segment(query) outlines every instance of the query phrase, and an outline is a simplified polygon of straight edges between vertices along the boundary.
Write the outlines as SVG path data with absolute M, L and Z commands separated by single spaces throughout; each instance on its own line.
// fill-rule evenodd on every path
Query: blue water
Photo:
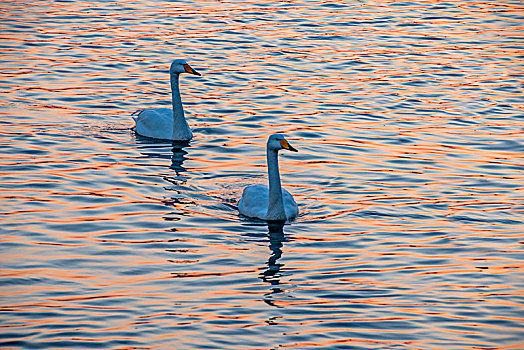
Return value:
M 0 5 L 0 151 L 1 349 L 524 349 L 523 266 L 524 180 L 522 4 L 516 1 L 400 2 L 345 1 L 341 3 L 314 1 L 261 2 L 208 0 L 161 2 L 8 2 Z M 298 219 L 281 226 L 239 216 L 236 206 L 244 186 L 266 182 L 265 143 L 270 133 L 282 132 L 299 153 L 281 152 L 280 167 L 283 186 L 294 195 L 301 211 Z M 188 121 L 196 137 L 187 145 L 135 136 L 131 114 L 142 107 L 170 107 L 169 64 L 175 58 L 185 58 L 203 77 L 183 75 L 181 90 Z

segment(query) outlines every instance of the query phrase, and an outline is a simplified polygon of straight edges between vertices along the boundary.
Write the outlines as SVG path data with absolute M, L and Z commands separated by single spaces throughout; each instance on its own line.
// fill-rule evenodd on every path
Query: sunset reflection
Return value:
M 271 2 L 205 0 L 166 2 L 5 2 L 0 7 L 2 58 L 0 65 L 0 158 L 1 287 L 2 319 L 0 348 L 100 349 L 241 349 L 394 348 L 454 350 L 522 348 L 523 232 L 522 45 L 522 5 L 516 2 L 482 1 L 355 2 L 299 1 Z M 253 220 L 238 214 L 238 201 L 245 186 L 267 183 L 265 144 L 270 133 L 283 133 L 300 152 L 280 155 L 280 180 L 299 205 L 300 216 L 284 225 Z M 132 114 L 140 108 L 170 108 L 169 64 L 175 58 L 188 58 L 203 75 L 198 79 L 181 79 L 181 97 L 194 138 L 186 144 L 146 138 L 134 134 Z

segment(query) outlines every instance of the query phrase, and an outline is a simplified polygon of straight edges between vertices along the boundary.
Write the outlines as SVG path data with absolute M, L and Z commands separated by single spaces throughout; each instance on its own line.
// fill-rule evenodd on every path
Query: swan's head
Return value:
M 269 137 L 267 144 L 267 148 L 270 149 L 277 151 L 282 149 L 286 149 L 294 152 L 298 152 L 298 150 L 291 146 L 289 143 L 282 134 L 274 134 Z
M 200 76 L 201 74 L 195 70 L 191 67 L 189 65 L 185 60 L 181 59 L 177 59 L 172 62 L 172 63 L 170 67 L 170 74 L 174 75 L 172 74 L 188 73 Z

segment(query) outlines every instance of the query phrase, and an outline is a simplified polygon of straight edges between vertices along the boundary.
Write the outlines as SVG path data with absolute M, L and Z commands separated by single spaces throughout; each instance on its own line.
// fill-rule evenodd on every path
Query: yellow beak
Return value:
M 187 64 L 183 64 L 183 66 L 185 70 L 185 72 L 196 75 L 200 76 L 202 75 Z
M 298 152 L 298 150 L 293 147 L 289 144 L 287 140 L 283 139 L 279 139 L 279 141 L 282 147 L 283 148 L 291 151 Z

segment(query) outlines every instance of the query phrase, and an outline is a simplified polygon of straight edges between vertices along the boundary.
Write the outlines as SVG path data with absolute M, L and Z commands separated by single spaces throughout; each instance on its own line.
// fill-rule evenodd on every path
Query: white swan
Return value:
M 238 204 L 239 212 L 245 216 L 254 217 L 270 221 L 283 221 L 294 218 L 298 215 L 298 207 L 291 194 L 281 187 L 278 163 L 278 152 L 281 148 L 296 152 L 298 151 L 290 145 L 283 135 L 279 134 L 274 134 L 269 137 L 267 144 L 267 161 L 268 169 L 269 187 L 264 185 L 251 185 L 246 187 Z
M 193 136 L 191 130 L 184 116 L 184 112 L 180 95 L 179 84 L 179 75 L 182 73 L 188 73 L 196 75 L 201 75 L 187 64 L 185 60 L 181 59 L 175 59 L 170 66 L 170 79 L 172 94 L 172 109 L 166 108 L 158 108 L 141 110 L 136 118 L 133 117 L 136 125 L 133 130 L 140 135 L 160 139 L 166 139 L 178 141 L 189 141 Z

